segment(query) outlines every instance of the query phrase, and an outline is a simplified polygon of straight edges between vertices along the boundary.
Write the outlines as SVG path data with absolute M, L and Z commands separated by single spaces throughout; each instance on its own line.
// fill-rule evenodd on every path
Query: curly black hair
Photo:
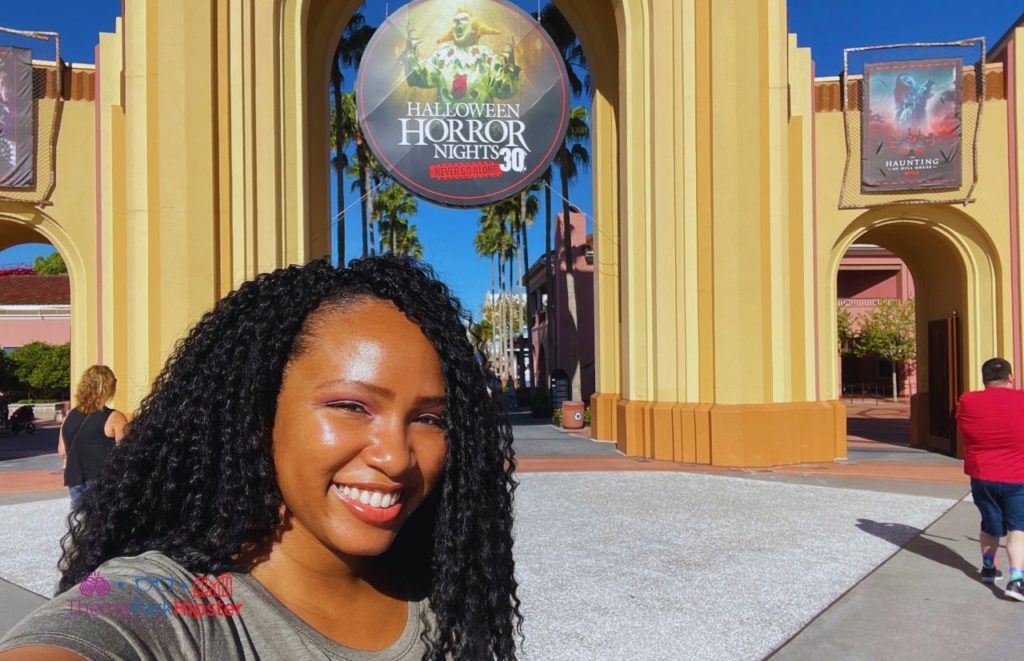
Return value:
M 281 499 L 271 452 L 272 429 L 284 370 L 302 342 L 307 318 L 322 307 L 368 298 L 390 301 L 420 327 L 441 358 L 447 400 L 445 425 L 448 450 L 440 484 L 404 525 L 389 554 L 400 557 L 413 589 L 427 595 L 436 625 L 424 634 L 429 659 L 514 659 L 522 628 L 512 550 L 512 499 L 515 488 L 511 425 L 489 396 L 484 377 L 463 323 L 468 316 L 446 286 L 425 266 L 409 258 L 386 256 L 353 260 L 347 268 L 335 268 L 326 260 L 280 269 L 248 281 L 215 305 L 176 347 L 129 428 L 126 438 L 110 455 L 101 477 L 85 496 L 62 543 L 60 591 L 71 588 L 108 559 L 156 549 L 197 574 L 244 571 L 237 558 L 248 550 L 267 543 L 281 523 Z

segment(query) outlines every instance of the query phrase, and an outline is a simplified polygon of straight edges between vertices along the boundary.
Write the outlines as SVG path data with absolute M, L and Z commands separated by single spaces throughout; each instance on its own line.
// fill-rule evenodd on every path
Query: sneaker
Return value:
M 982 567 L 981 572 L 981 579 L 983 583 L 990 584 L 994 583 L 998 579 L 1002 578 L 1003 574 L 997 567 Z
M 1024 579 L 1018 579 L 1008 583 L 1004 591 L 1006 596 L 1019 601 L 1024 601 Z

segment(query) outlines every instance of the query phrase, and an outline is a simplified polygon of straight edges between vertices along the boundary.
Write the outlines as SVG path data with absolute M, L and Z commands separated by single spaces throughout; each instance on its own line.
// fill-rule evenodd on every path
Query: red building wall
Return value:
M 574 347 L 578 352 L 581 369 L 581 390 L 584 401 L 588 401 L 595 388 L 593 271 L 592 258 L 588 259 L 589 247 L 586 231 L 586 216 L 581 213 L 570 213 L 570 222 L 578 316 L 576 328 L 569 311 L 565 279 L 566 265 L 562 214 L 557 215 L 555 221 L 556 243 L 553 247 L 554 259 L 554 310 L 550 321 L 541 299 L 546 287 L 545 256 L 541 256 L 531 267 L 527 274 L 528 310 L 532 350 L 539 380 L 544 378 L 559 368 L 571 376 L 569 347 Z M 549 338 L 549 323 L 553 323 L 553 337 Z

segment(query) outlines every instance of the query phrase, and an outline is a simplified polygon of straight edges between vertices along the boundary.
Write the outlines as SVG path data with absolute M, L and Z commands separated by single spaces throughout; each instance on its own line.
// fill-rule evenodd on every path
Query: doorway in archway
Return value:
M 57 426 L 70 392 L 71 289 L 68 272 L 60 253 L 40 235 L 28 235 L 0 220 L 0 236 L 8 239 L 0 245 L 0 394 L 0 436 L 7 437 L 0 452 L 0 459 L 25 459 L 30 465 L 48 469 L 55 458 Z
M 882 443 L 912 447 L 949 455 L 958 455 L 953 408 L 963 388 L 968 356 L 978 352 L 977 319 L 971 319 L 982 308 L 995 313 L 990 290 L 968 280 L 966 237 L 947 226 L 921 219 L 892 219 L 869 226 L 857 236 L 838 267 L 837 280 L 840 386 L 847 403 L 852 455 L 861 443 Z
M 847 428 L 850 447 L 856 449 L 868 444 L 910 445 L 910 397 L 916 393 L 916 336 L 913 309 L 915 294 L 913 278 L 906 263 L 892 252 L 878 245 L 858 243 L 849 248 L 840 263 L 836 280 L 841 392 L 847 406 Z

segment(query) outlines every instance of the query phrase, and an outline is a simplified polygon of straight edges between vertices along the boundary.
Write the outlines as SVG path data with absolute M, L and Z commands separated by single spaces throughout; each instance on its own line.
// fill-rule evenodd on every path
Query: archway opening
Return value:
M 864 371 L 842 374 L 842 368 L 854 370 L 854 361 L 840 357 L 846 346 L 837 351 L 839 388 L 849 405 L 850 455 L 862 450 L 856 443 L 866 440 L 901 444 L 954 456 L 961 454 L 955 434 L 954 408 L 959 395 L 974 384 L 971 371 L 995 350 L 997 321 L 994 252 L 978 232 L 975 224 L 963 215 L 949 212 L 950 218 L 890 218 L 866 222 L 849 236 L 849 244 L 837 269 L 836 292 L 839 304 L 837 328 L 842 326 L 844 309 L 856 320 L 852 327 L 853 343 L 862 342 L 859 360 L 882 367 L 871 375 L 875 380 L 865 384 Z M 913 352 L 894 351 L 902 364 L 896 366 L 896 403 L 892 402 L 891 376 L 883 362 L 887 357 L 878 349 L 887 339 L 891 346 L 900 334 L 909 339 Z M 882 341 L 864 336 L 878 333 L 881 326 Z M 857 432 L 868 432 L 876 437 L 866 439 Z M 855 312 L 858 302 L 866 309 Z M 864 330 L 873 321 L 874 329 Z
M 619 91 L 614 2 L 571 1 L 556 3 L 565 14 L 565 24 L 578 33 L 580 58 L 590 64 L 570 63 L 577 78 L 592 83 L 592 93 L 584 89 L 571 102 L 589 135 L 574 144 L 588 158 L 576 161 L 567 189 L 561 186 L 561 167 L 557 158 L 549 182 L 542 181 L 512 202 L 501 250 L 480 250 L 479 239 L 486 210 L 453 210 L 419 199 L 412 206 L 392 189 L 390 180 L 362 164 L 357 126 L 352 126 L 353 88 L 368 28 L 381 25 L 386 8 L 395 11 L 401 3 L 331 3 L 324 0 L 308 0 L 305 10 L 311 35 L 302 52 L 307 88 L 302 113 L 305 117 L 305 160 L 309 169 L 309 236 L 338 262 L 394 249 L 423 257 L 446 280 L 475 321 L 484 320 L 493 335 L 482 346 L 494 347 L 491 361 L 506 381 L 524 390 L 516 400 L 524 407 L 540 400 L 535 390 L 548 388 L 550 372 L 560 367 L 571 373 L 572 360 L 578 364 L 576 398 L 588 400 L 596 389 L 594 265 L 598 224 L 617 222 L 617 168 L 610 167 L 617 143 L 614 108 Z M 564 207 L 570 207 L 572 261 L 561 248 Z M 574 265 L 576 313 L 571 312 L 565 283 L 566 262 Z M 404 223 L 396 221 L 394 234 L 386 210 L 393 200 L 406 205 Z M 539 9 L 534 0 L 514 0 L 530 15 Z M 606 164 L 598 173 L 588 163 L 602 158 Z M 601 196 L 594 195 L 600 177 L 604 178 Z M 543 347 L 543 366 L 537 361 Z M 599 206 L 608 217 L 601 220 Z
M 0 436 L 7 436 L 0 458 L 8 459 L 19 458 L 43 468 L 53 468 L 60 420 L 70 396 L 71 370 L 71 291 L 70 278 L 63 257 L 44 236 L 24 225 L 0 219 L 0 394 Z
M 907 264 L 888 249 L 869 243 L 856 243 L 847 250 L 840 263 L 836 279 L 840 389 L 846 405 L 849 448 L 855 449 L 867 444 L 910 445 L 910 398 L 917 392 L 916 371 L 916 321 L 914 313 L 915 291 L 913 276 Z

